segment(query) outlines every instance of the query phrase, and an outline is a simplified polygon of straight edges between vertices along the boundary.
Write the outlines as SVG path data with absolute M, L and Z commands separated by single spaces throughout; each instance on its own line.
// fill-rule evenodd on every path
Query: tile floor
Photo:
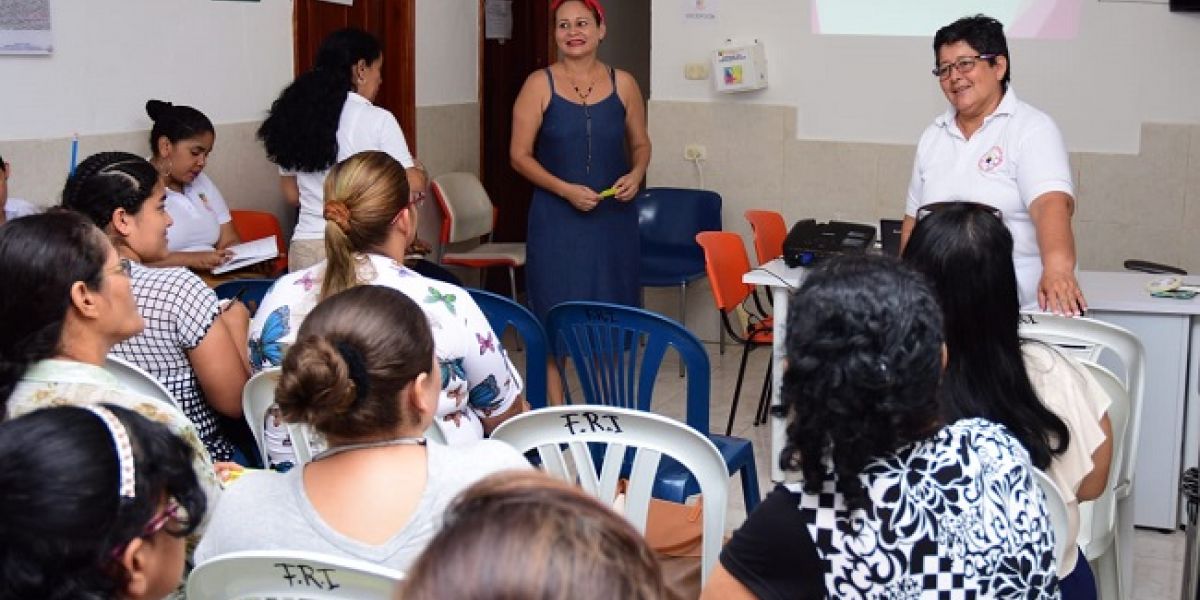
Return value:
M 1134 579 L 1130 597 L 1135 600 L 1173 600 L 1179 598 L 1184 557 L 1185 537 L 1182 532 L 1166 534 L 1155 531 L 1137 530 L 1134 545 Z M 750 355 L 737 415 L 732 434 L 752 440 L 755 450 L 757 470 L 761 489 L 765 493 L 771 489 L 769 462 L 769 425 L 753 427 L 753 416 L 770 354 L 769 348 L 759 348 Z M 706 344 L 711 364 L 711 383 L 710 426 L 713 432 L 723 431 L 728 417 L 741 354 L 740 345 L 728 344 L 724 355 L 720 354 L 717 344 Z M 670 351 L 656 381 L 653 407 L 656 413 L 681 419 L 685 416 L 685 379 L 680 377 L 674 355 Z M 733 478 L 726 524 L 730 530 L 735 529 L 746 517 L 738 482 Z M 512 352 L 512 359 L 522 369 L 524 358 L 521 352 Z M 514 348 L 509 340 L 506 348 Z

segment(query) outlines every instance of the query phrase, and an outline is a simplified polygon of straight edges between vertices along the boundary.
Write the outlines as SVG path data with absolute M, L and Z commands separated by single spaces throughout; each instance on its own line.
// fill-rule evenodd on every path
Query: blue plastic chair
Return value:
M 484 314 L 496 335 L 501 338 L 505 330 L 511 325 L 523 342 L 526 355 L 526 367 L 524 396 L 532 408 L 541 408 L 546 406 L 547 376 L 545 365 L 548 354 L 548 346 L 546 334 L 540 322 L 528 309 L 507 297 L 477 289 L 467 289 Z
M 253 317 L 264 296 L 274 283 L 276 279 L 236 279 L 219 284 L 214 289 L 218 299 L 234 298 L 240 294 L 240 301 L 246 305 L 251 317 Z
M 710 367 L 708 355 L 699 340 L 679 323 L 645 310 L 614 304 L 594 302 L 566 302 L 553 307 L 547 316 L 549 336 L 558 361 L 570 355 L 587 403 L 650 411 L 655 381 L 667 349 L 672 348 L 679 354 L 687 375 L 686 424 L 709 438 L 719 450 L 731 474 L 740 473 L 747 513 L 752 511 L 761 499 L 751 441 L 741 438 L 711 434 L 709 429 Z M 698 482 L 678 463 L 663 461 L 654 489 L 655 497 L 681 502 L 699 491 Z
M 639 276 L 642 287 L 679 287 L 679 323 L 685 323 L 687 284 L 706 276 L 704 255 L 695 241 L 696 234 L 703 231 L 722 231 L 721 207 L 723 202 L 719 194 L 706 190 L 675 188 L 646 188 L 634 200 L 638 209 L 641 262 Z

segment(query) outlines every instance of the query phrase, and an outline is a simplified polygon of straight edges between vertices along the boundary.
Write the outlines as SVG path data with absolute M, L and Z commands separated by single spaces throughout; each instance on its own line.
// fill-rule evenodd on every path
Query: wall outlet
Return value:
M 689 144 L 684 146 L 684 159 L 689 161 L 700 160 L 707 160 L 707 151 L 705 146 L 697 144 Z

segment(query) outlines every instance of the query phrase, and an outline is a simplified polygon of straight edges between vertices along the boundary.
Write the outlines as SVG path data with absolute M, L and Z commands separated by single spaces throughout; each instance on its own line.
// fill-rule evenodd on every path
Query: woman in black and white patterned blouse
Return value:
M 247 463 L 222 430 L 218 415 L 241 420 L 241 391 L 250 374 L 247 342 L 249 316 L 245 307 L 235 301 L 223 309 L 212 291 L 192 272 L 184 268 L 152 268 L 142 263 L 167 256 L 167 227 L 172 223 L 164 204 L 164 185 L 158 172 L 145 159 L 125 152 L 102 152 L 83 161 L 63 188 L 63 206 L 86 215 L 109 236 L 121 257 L 132 260 L 132 289 L 139 311 L 145 322 L 144 332 L 113 347 L 111 353 L 138 365 L 163 383 L 198 430 L 201 438 L 214 460 Z
M 802 482 L 777 487 L 752 514 L 727 545 L 705 591 L 705 598 L 863 598 L 904 599 L 979 598 L 1058 598 L 1051 525 L 1025 449 L 1002 426 L 977 418 L 946 423 L 940 418 L 937 388 L 944 361 L 941 312 L 932 291 L 917 275 L 891 258 L 846 256 L 812 272 L 790 303 L 782 406 L 790 418 L 781 466 L 802 472 Z

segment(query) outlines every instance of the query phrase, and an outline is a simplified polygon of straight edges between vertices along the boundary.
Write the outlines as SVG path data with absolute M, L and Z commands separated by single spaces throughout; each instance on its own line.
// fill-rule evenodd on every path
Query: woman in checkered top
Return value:
M 167 229 L 173 222 L 165 210 L 163 177 L 145 159 L 129 153 L 105 152 L 91 156 L 81 163 L 63 190 L 63 206 L 84 214 L 105 231 L 122 258 L 130 259 L 133 292 L 139 311 L 145 322 L 145 331 L 113 347 L 112 353 L 143 368 L 162 382 L 195 425 L 214 460 L 248 463 L 222 430 L 218 415 L 241 420 L 241 391 L 250 374 L 246 340 L 250 316 L 244 306 L 234 302 L 222 308 L 212 290 L 195 274 L 184 268 L 149 268 L 144 263 L 161 259 L 167 255 Z

